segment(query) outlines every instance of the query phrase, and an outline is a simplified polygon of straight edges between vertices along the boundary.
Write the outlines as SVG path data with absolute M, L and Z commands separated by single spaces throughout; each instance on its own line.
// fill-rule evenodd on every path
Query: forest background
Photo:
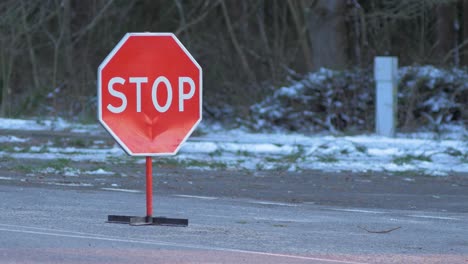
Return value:
M 0 0 L 0 117 L 36 116 L 57 116 L 80 121 L 95 121 L 96 105 L 96 74 L 98 66 L 126 32 L 174 32 L 204 69 L 204 119 L 220 121 L 249 120 L 251 129 L 257 127 L 252 119 L 261 119 L 273 122 L 289 122 L 283 119 L 271 120 L 262 115 L 262 109 L 281 88 L 298 82 L 311 89 L 315 96 L 309 101 L 288 98 L 282 105 L 285 109 L 294 109 L 303 118 L 311 118 L 309 123 L 331 130 L 344 130 L 352 128 L 370 130 L 373 126 L 373 92 L 372 69 L 374 56 L 398 56 L 400 66 L 418 67 L 422 65 L 431 65 L 455 78 L 448 81 L 439 75 L 435 83 L 428 84 L 428 76 L 407 69 L 401 76 L 399 106 L 399 127 L 411 129 L 420 125 L 456 121 L 466 124 L 468 117 L 466 106 L 467 99 L 468 31 L 468 0 L 227 0 L 7 0 Z M 323 68 L 334 70 L 324 79 L 328 84 L 310 82 L 310 76 Z M 430 100 L 447 101 L 436 109 L 427 104 Z M 332 101 L 337 103 L 324 105 L 323 99 L 331 96 Z M 284 128 L 291 130 L 302 130 L 291 125 Z M 315 86 L 325 85 L 323 89 Z

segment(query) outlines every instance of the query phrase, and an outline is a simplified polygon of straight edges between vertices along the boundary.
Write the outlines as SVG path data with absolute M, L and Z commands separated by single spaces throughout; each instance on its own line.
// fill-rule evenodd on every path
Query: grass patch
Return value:
M 318 147 L 320 149 L 327 149 L 330 147 L 326 144 L 323 144 Z
M 9 144 L 4 144 L 0 145 L 0 151 L 7 152 L 16 152 L 14 146 L 13 146 Z
M 284 156 L 281 160 L 289 163 L 293 163 L 296 162 L 301 159 L 302 161 L 304 158 L 305 151 L 303 146 L 302 145 L 298 145 L 297 148 L 298 149 L 294 152 Z
M 422 154 L 418 155 L 407 154 L 407 155 L 402 156 L 393 158 L 393 163 L 397 164 L 398 165 L 409 164 L 413 162 L 414 161 L 425 161 L 430 162 L 432 161 L 430 156 Z
M 197 160 L 191 159 L 193 160 L 179 160 L 172 158 L 168 158 L 164 159 L 160 159 L 158 163 L 159 166 L 166 167 L 173 167 L 171 168 L 180 167 L 194 167 L 201 168 L 220 169 L 225 169 L 227 168 L 227 164 L 223 162 Z
M 203 136 L 207 134 L 208 133 L 202 130 L 204 129 L 198 128 L 194 130 L 191 136 L 196 137 L 198 137 Z
M 91 145 L 90 142 L 82 138 L 73 138 L 75 139 L 70 139 L 68 143 L 69 146 L 77 147 L 81 148 L 85 148 Z
M 48 146 L 45 145 L 41 147 L 37 153 L 45 153 L 49 152 Z
M 290 169 L 290 166 L 287 164 L 279 164 L 275 166 L 274 165 L 274 170 L 279 171 L 286 171 Z
M 17 152 L 22 153 L 26 153 L 30 151 L 30 148 L 26 146 L 26 147 L 18 149 L 16 149 Z
M 273 224 L 273 227 L 287 227 L 287 225 L 283 224 Z
M 463 156 L 463 153 L 459 150 L 456 149 L 452 147 L 450 147 L 446 149 L 445 152 L 447 154 L 454 157 L 459 157 Z
M 93 143 L 93 141 L 85 138 L 55 138 L 53 142 L 53 146 L 58 147 L 69 147 L 86 148 L 92 145 Z
M 245 160 L 243 159 L 240 159 L 236 160 L 237 165 L 238 164 L 241 164 L 245 162 Z
M 267 162 L 274 163 L 282 162 L 283 160 L 282 158 L 276 157 L 266 157 L 263 159 Z
M 223 153 L 221 149 L 216 149 L 216 150 L 209 153 L 208 155 L 212 158 L 222 156 Z
M 49 167 L 59 171 L 63 171 L 64 169 L 70 165 L 71 161 L 70 159 L 60 158 L 59 159 L 53 160 L 48 162 L 45 166 L 45 167 Z
M 141 157 L 135 157 L 123 156 L 109 156 L 106 158 L 106 162 L 114 165 L 125 164 L 135 164 L 139 158 L 141 159 Z M 160 159 L 159 162 L 160 162 L 166 159 Z
M 226 167 L 228 167 L 226 163 L 222 162 L 214 162 L 216 163 L 211 163 L 210 166 L 211 169 L 220 169 L 224 170 L 228 168 Z
M 253 156 L 253 154 L 245 150 L 238 150 L 236 154 L 239 156 L 242 156 L 249 157 Z
M 468 162 L 468 153 L 464 153 L 459 150 L 452 147 L 448 147 L 445 151 L 444 153 L 450 155 L 450 156 L 460 158 L 461 161 L 465 163 Z
M 256 165 L 256 169 L 257 171 L 261 171 L 265 169 L 265 166 L 261 163 L 257 163 Z
M 299 159 L 303 159 L 303 153 L 296 152 L 296 153 L 289 154 L 285 156 L 284 156 L 282 160 L 289 163 L 293 163 L 299 160 Z
M 326 155 L 318 156 L 317 157 L 317 158 L 319 162 L 328 163 L 335 163 L 339 161 L 336 157 L 330 154 L 324 154 Z
M 14 158 L 7 154 L 2 155 L 4 156 L 0 156 L 0 162 L 9 162 L 14 160 Z
M 15 165 L 14 170 L 17 171 L 25 173 L 30 173 L 35 172 L 35 171 L 34 167 L 30 165 L 20 164 L 16 166 Z
M 347 149 L 343 149 L 339 152 L 343 155 L 349 155 L 350 153 L 351 152 Z
M 208 167 L 212 169 L 226 169 L 227 167 L 226 163 L 220 162 L 205 161 L 199 160 L 188 160 L 190 161 L 182 162 L 181 163 L 182 166 L 191 167 Z
M 160 158 L 156 164 L 156 165 L 164 167 L 176 167 L 181 166 L 183 162 L 180 161 L 176 159 L 172 158 Z
M 467 163 L 468 163 L 468 153 L 464 153 L 466 154 L 463 154 L 460 158 L 462 162 Z
M 362 153 L 366 154 L 367 152 L 367 147 L 363 145 L 358 144 L 354 144 L 355 149 L 359 152 Z
M 55 147 L 63 147 L 64 145 L 64 139 L 60 137 L 55 137 L 53 140 L 52 145 Z

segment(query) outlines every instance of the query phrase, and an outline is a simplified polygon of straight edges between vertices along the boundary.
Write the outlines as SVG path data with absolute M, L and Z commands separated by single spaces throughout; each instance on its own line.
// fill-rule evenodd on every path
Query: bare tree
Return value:
M 227 8 L 224 0 L 220 0 L 222 12 L 228 32 L 235 50 L 237 53 L 241 62 L 242 67 L 244 71 L 250 82 L 255 82 L 256 80 L 255 73 L 252 71 L 246 56 L 239 42 L 233 27 Z
M 336 68 L 345 68 L 348 64 L 348 59 L 347 52 L 349 48 L 346 23 L 345 18 L 348 10 L 346 1 L 338 0 L 319 0 L 312 2 L 307 15 L 307 28 L 312 49 L 312 53 L 311 58 L 314 69 L 321 67 Z
M 462 63 L 464 66 L 468 65 L 468 0 L 463 0 L 462 3 L 462 31 L 462 36 L 461 45 L 463 45 L 463 47 L 461 47 Z
M 460 58 L 463 64 L 468 64 L 468 0 L 255 0 L 247 1 L 225 0 L 198 0 L 194 1 L 172 0 L 131 1 L 103 0 L 2 0 L 0 4 L 0 114 L 6 115 L 12 112 L 25 113 L 38 109 L 47 114 L 54 110 L 72 116 L 81 111 L 93 112 L 91 106 L 95 99 L 96 67 L 117 42 L 126 32 L 139 31 L 156 31 L 175 32 L 199 62 L 205 67 L 204 76 L 208 104 L 222 108 L 229 104 L 248 114 L 250 105 L 270 93 L 272 88 L 282 84 L 288 77 L 292 77 L 324 67 L 341 69 L 353 65 L 369 67 L 375 55 L 391 54 L 399 57 L 402 64 L 422 63 L 457 64 Z M 60 96 L 46 96 L 60 86 Z M 461 28 L 457 32 L 457 20 Z
M 0 9 L 0 58 L 1 80 L 1 88 L 2 90 L 1 95 L 0 116 L 9 116 L 11 113 L 12 100 L 11 96 L 13 92 L 12 86 L 12 76 L 14 72 L 16 57 L 21 53 L 20 48 L 20 39 L 22 31 L 16 20 L 21 14 L 21 5 L 14 1 L 8 1 L 1 4 Z
M 456 37 L 456 7 L 454 3 L 449 2 L 445 2 L 437 5 L 436 10 L 437 23 L 436 30 L 436 41 L 435 45 L 436 49 L 436 56 L 441 60 L 440 63 L 444 63 L 444 59 L 449 53 L 453 49 L 457 46 Z M 455 52 L 452 57 L 458 61 L 458 57 Z
M 295 27 L 298 37 L 302 52 L 305 59 L 305 63 L 307 71 L 313 71 L 312 57 L 310 48 L 307 36 L 307 27 L 304 22 L 304 18 L 303 14 L 304 12 L 305 6 L 303 1 L 298 1 L 288 0 L 288 6 L 293 18 Z

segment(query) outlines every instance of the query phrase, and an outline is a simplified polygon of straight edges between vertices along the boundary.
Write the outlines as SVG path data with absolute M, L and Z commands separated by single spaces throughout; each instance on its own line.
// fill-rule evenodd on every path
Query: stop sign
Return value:
M 188 138 L 202 118 L 202 70 L 200 66 L 173 33 L 127 33 L 100 65 L 98 71 L 98 118 L 100 122 L 129 155 L 138 156 L 172 155 L 176 153 L 184 141 Z

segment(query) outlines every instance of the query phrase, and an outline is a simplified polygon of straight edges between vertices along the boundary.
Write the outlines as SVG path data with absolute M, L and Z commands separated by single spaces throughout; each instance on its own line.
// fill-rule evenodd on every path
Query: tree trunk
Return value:
M 347 1 L 339 0 L 319 0 L 311 10 L 307 17 L 307 24 L 311 46 L 311 59 L 313 67 L 315 70 L 321 67 L 336 69 L 346 68 L 348 61 L 348 44 L 347 30 L 345 21 L 345 17 L 347 10 Z
M 444 64 L 444 59 L 449 53 L 456 45 L 455 41 L 455 30 L 454 26 L 456 13 L 456 6 L 452 3 L 442 3 L 437 6 L 436 11 L 436 15 L 437 19 L 436 24 L 436 43 L 435 50 L 436 54 L 437 64 Z M 453 58 L 453 55 L 448 58 Z
M 274 83 L 277 81 L 275 65 L 273 57 L 273 53 L 270 46 L 270 42 L 267 35 L 265 24 L 265 15 L 264 13 L 265 9 L 265 4 L 264 0 L 260 0 L 259 8 L 257 10 L 257 16 L 256 14 L 257 19 L 258 27 L 260 38 L 264 47 L 270 71 L 271 77 Z
M 68 88 L 75 92 L 80 93 L 82 88 L 78 85 L 75 85 L 75 79 L 76 73 L 75 73 L 73 56 L 74 54 L 72 36 L 71 31 L 72 33 L 72 28 L 71 21 L 72 17 L 71 6 L 71 0 L 62 0 L 63 12 L 63 18 L 62 22 L 63 32 L 64 61 L 65 65 L 66 73 L 65 75 L 67 79 Z
M 11 92 L 12 92 L 10 87 L 12 71 L 13 67 L 14 59 L 14 55 L 8 53 L 13 52 L 10 50 L 6 50 L 8 51 L 3 50 L 2 53 L 1 60 L 2 76 L 1 74 L 2 80 L 2 94 L 1 99 L 2 97 L 0 108 L 0 117 L 6 117 L 10 116 L 11 112 Z
M 30 11 L 25 8 L 27 4 L 25 0 L 22 0 L 21 3 L 21 18 L 23 29 L 26 34 L 25 35 L 28 52 L 31 65 L 32 77 L 34 86 L 32 87 L 36 90 L 40 89 L 40 82 L 37 64 L 35 49 L 32 42 L 32 32 L 30 32 L 30 26 L 27 21 L 28 11 Z
M 293 0 L 288 0 L 287 3 L 293 19 L 297 35 L 299 40 L 298 41 L 301 47 L 303 55 L 305 62 L 306 71 L 309 72 L 313 70 L 313 65 L 311 59 L 311 53 L 308 41 L 306 36 L 304 36 L 308 33 L 304 30 L 306 28 L 303 22 L 302 9 L 301 11 L 302 6 L 297 6 Z
M 462 29 L 463 31 L 461 44 L 462 43 L 468 42 L 468 0 L 463 0 L 463 6 Z M 462 60 L 462 65 L 467 66 L 468 64 L 468 46 L 466 43 L 462 48 L 461 52 Z
M 231 40 L 236 51 L 241 61 L 241 64 L 244 71 L 250 82 L 250 83 L 254 83 L 256 82 L 256 78 L 254 73 L 251 69 L 249 65 L 248 61 L 236 36 L 230 19 L 226 5 L 224 1 L 225 0 L 221 0 L 220 2 L 222 11 L 228 32 L 231 38 Z

